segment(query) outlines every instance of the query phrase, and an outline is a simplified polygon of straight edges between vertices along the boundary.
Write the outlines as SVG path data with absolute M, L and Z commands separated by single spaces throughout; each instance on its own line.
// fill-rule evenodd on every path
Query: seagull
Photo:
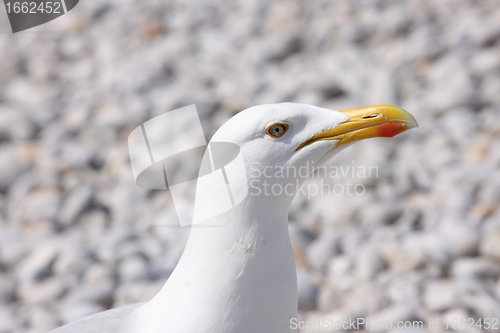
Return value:
M 291 323 L 298 315 L 296 267 L 288 231 L 288 215 L 291 202 L 307 175 L 292 172 L 283 177 L 271 171 L 278 168 L 290 170 L 309 166 L 308 172 L 325 163 L 341 150 L 357 141 L 378 137 L 391 137 L 418 126 L 413 116 L 401 108 L 383 105 L 338 111 L 297 103 L 280 103 L 255 106 L 238 113 L 224 124 L 214 135 L 211 142 L 226 142 L 238 145 L 243 156 L 245 167 L 240 175 L 236 175 L 234 186 L 252 186 L 261 191 L 251 189 L 245 199 L 231 209 L 215 217 L 218 227 L 192 227 L 185 249 L 175 269 L 158 294 L 150 301 L 112 309 L 84 318 L 54 330 L 50 333 L 264 333 L 297 332 Z M 288 189 L 266 195 L 260 186 L 266 182 L 272 188 Z

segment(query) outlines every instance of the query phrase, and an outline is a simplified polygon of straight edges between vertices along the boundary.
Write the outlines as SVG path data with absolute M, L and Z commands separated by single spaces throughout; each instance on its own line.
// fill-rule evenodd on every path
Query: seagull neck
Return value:
M 289 204 L 284 205 L 273 203 L 273 200 L 258 198 L 258 200 L 247 200 L 240 205 L 235 207 L 230 211 L 223 214 L 218 217 L 214 227 L 193 227 L 189 236 L 188 246 L 194 246 L 202 252 L 214 247 L 214 243 L 223 244 L 227 242 L 232 244 L 248 242 L 253 243 L 258 242 L 262 239 L 277 238 L 289 239 L 288 232 L 288 220 Z
M 297 316 L 297 286 L 295 264 L 288 231 L 287 219 L 289 205 L 283 201 L 270 199 L 266 200 L 248 198 L 239 205 L 218 217 L 223 226 L 205 227 L 193 226 L 184 252 L 176 268 L 159 294 L 143 310 L 144 320 L 149 321 L 158 327 L 164 327 L 163 318 L 174 317 L 185 317 L 188 313 L 191 323 L 203 323 L 211 332 L 240 331 L 242 327 L 246 327 L 248 332 L 259 332 L 265 326 L 274 331 L 288 323 L 290 319 Z M 183 322 L 179 326 L 167 327 L 173 332 L 194 332 L 200 330 L 196 327 Z

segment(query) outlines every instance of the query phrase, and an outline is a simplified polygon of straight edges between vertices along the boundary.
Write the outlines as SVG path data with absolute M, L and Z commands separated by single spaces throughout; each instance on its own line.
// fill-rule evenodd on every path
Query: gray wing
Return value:
M 101 312 L 81 319 L 51 331 L 48 333 L 120 333 L 125 332 L 127 325 L 127 321 L 131 319 L 132 314 L 137 308 L 146 303 L 137 303 Z

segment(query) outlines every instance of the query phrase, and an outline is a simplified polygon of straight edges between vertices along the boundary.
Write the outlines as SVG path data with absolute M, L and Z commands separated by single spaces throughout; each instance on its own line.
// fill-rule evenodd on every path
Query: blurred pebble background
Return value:
M 363 195 L 298 196 L 292 208 L 290 230 L 297 260 L 301 320 L 367 318 L 384 321 L 500 317 L 500 3 L 495 0 L 388 0 L 234 1 L 82 0 L 69 14 L 38 28 L 13 35 L 2 8 L 0 49 L 0 332 L 45 332 L 57 326 L 111 307 L 148 300 L 158 291 L 175 266 L 188 235 L 188 229 L 153 227 L 175 216 L 169 192 L 143 190 L 134 184 L 128 154 L 127 137 L 131 130 L 152 117 L 188 104 L 196 103 L 208 140 L 217 128 L 238 111 L 257 104 L 293 101 L 334 109 L 390 104 L 405 108 L 416 117 L 421 127 L 394 139 L 375 139 L 361 142 L 338 155 L 330 164 L 344 167 L 377 166 L 378 177 L 329 179 L 325 182 L 363 184 Z

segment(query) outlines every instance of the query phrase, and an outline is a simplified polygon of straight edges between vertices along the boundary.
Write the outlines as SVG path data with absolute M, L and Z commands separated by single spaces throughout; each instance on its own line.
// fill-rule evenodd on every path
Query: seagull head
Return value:
M 304 166 L 320 166 L 330 159 L 341 150 L 353 143 L 365 139 L 379 137 L 391 137 L 418 126 L 413 116 L 403 109 L 394 106 L 382 105 L 338 111 L 326 109 L 304 104 L 288 103 L 280 103 L 255 106 L 242 111 L 225 123 L 213 137 L 212 141 L 230 142 L 239 146 L 247 167 L 251 166 L 262 170 L 272 168 L 298 168 Z

